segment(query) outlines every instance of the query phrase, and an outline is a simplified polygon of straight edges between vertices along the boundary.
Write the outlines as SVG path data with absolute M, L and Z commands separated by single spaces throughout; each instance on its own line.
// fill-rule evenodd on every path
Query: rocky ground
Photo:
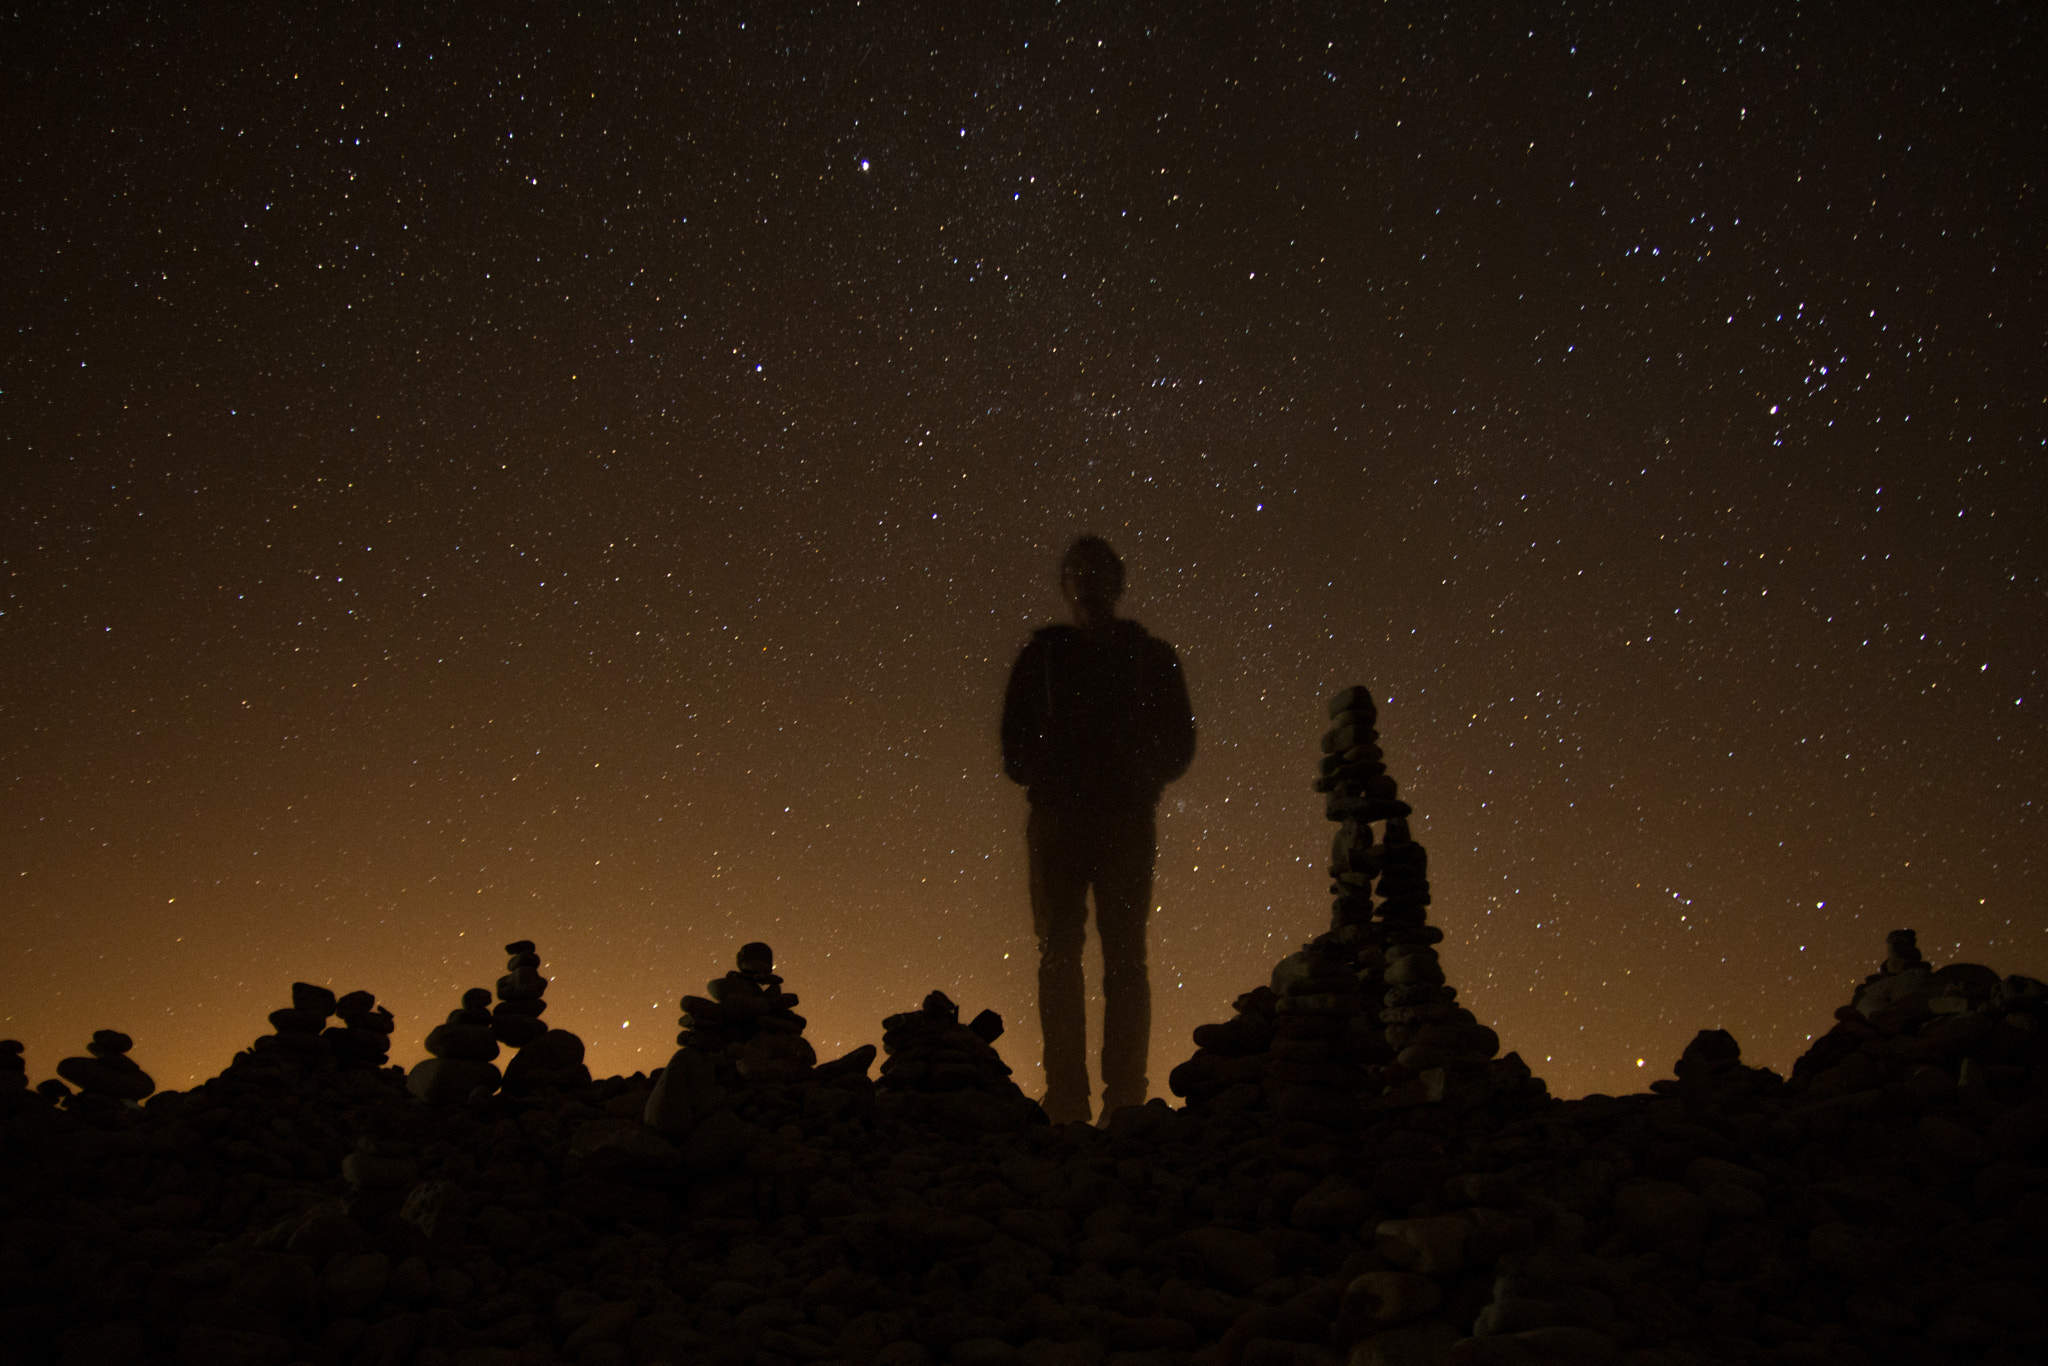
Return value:
M 2041 984 L 1963 964 L 1875 974 L 1788 1079 L 1742 1065 L 1727 1034 L 1704 1032 L 1656 1094 L 1557 1102 L 1530 1093 L 1376 1099 L 1346 1128 L 1275 1116 L 1250 1081 L 1204 1104 L 1126 1108 L 1102 1127 L 1054 1126 L 1001 1090 L 1001 1062 L 940 998 L 889 1023 L 900 1051 L 953 1075 L 901 1087 L 869 1075 L 869 1056 L 770 1081 L 710 1073 L 690 1114 L 647 1124 L 656 1082 L 639 1075 L 422 1103 L 396 1067 L 255 1049 L 198 1089 L 134 1101 L 9 1091 L 0 1147 L 0 1353 L 24 1362 L 429 1363 L 976 1363 L 1675 1362 L 2030 1362 L 2048 1359 L 2048 1100 Z M 954 1029 L 982 1048 L 943 1048 Z
M 1319 776 L 1337 832 L 1332 929 L 1277 966 L 1172 1074 L 1180 1109 L 1157 1100 L 1091 1125 L 1055 1125 L 1011 1083 L 992 1012 L 968 1020 L 941 994 L 883 1022 L 883 1045 L 819 1064 L 766 944 L 741 948 L 735 970 L 685 1001 L 681 1049 L 658 1075 L 591 1079 L 575 1034 L 547 1026 L 539 955 L 516 942 L 495 991 L 479 988 L 426 1037 L 432 1058 L 408 1072 L 384 1065 L 394 1021 L 368 995 L 299 984 L 264 1034 L 220 1076 L 188 1092 L 156 1094 L 124 1035 L 108 1030 L 31 1091 L 19 1044 L 0 1045 L 0 1358 L 27 1362 L 473 1366 L 650 1363 L 1098 1366 L 1519 1366 L 1523 1363 L 2022 1363 L 2048 1360 L 2040 1297 L 2048 1281 L 2048 987 L 1966 963 L 1933 968 L 1905 930 L 1789 1078 L 1744 1065 L 1729 1034 L 1704 1030 L 1653 1094 L 1559 1101 L 1454 1000 L 1426 922 L 1426 860 L 1381 761 L 1368 697 L 1339 694 Z

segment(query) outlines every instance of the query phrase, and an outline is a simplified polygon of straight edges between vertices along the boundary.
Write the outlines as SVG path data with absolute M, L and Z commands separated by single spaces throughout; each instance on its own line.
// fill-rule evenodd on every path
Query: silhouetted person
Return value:
M 1031 906 L 1040 953 L 1039 1000 L 1047 1090 L 1042 1104 L 1055 1122 L 1087 1121 L 1090 1115 L 1082 957 L 1091 886 L 1104 959 L 1103 1112 L 1146 1101 L 1150 1011 L 1145 942 L 1156 843 L 1155 809 L 1165 785 L 1184 773 L 1195 751 L 1195 727 L 1178 657 L 1171 646 L 1113 612 L 1124 585 L 1123 565 L 1105 540 L 1087 535 L 1073 542 L 1061 562 L 1061 586 L 1075 623 L 1038 629 L 1013 666 L 1001 725 L 1005 773 L 1027 787 L 1031 808 L 1027 832 Z

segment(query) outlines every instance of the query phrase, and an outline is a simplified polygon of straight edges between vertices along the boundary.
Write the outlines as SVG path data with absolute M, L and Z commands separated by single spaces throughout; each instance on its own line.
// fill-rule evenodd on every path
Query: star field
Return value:
M 1991 2 L 1934 15 L 1766 3 L 1687 23 L 1600 7 L 887 6 L 391 17 L 352 7 L 222 18 L 32 6 L 7 18 L 0 576 L 0 1030 L 26 1041 L 34 1079 L 107 1026 L 170 1088 L 216 1073 L 300 979 L 373 991 L 399 1015 L 396 1062 L 522 937 L 546 958 L 551 1020 L 586 1037 L 598 1075 L 662 1065 L 677 1006 L 750 938 L 770 941 L 822 1057 L 856 1046 L 934 986 L 1009 1023 L 1001 1048 L 1028 1094 L 1040 1086 L 1020 791 L 1002 779 L 995 733 L 1007 667 L 1033 627 L 1060 616 L 1056 556 L 1081 531 L 1105 535 L 1130 567 L 1125 610 L 1181 651 L 1202 736 L 1193 768 L 1165 794 L 1152 937 L 1154 1094 L 1201 1024 L 1327 923 L 1327 825 L 1310 790 L 1325 695 L 1364 681 L 1430 864 L 1446 969 L 1462 1000 L 1561 1094 L 1642 1089 L 1700 1028 L 1728 1027 L 1753 1061 L 1785 1069 L 1905 925 L 1933 957 L 2048 977 L 2042 826 L 2045 448 L 2038 16 Z

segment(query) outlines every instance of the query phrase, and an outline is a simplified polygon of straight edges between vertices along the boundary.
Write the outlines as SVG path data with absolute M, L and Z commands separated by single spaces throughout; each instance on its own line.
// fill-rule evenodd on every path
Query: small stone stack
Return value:
M 549 981 L 538 973 L 542 962 L 531 939 L 508 943 L 504 948 L 508 956 L 507 971 L 496 983 L 497 1003 L 492 1012 L 492 1033 L 499 1043 L 515 1049 L 523 1048 L 550 1028 L 540 1019 L 546 1008 L 544 993 Z
M 130 1036 L 118 1030 L 97 1030 L 87 1046 L 88 1056 L 62 1059 L 56 1066 L 58 1075 L 78 1088 L 80 1094 L 67 1101 L 69 1109 L 110 1108 L 122 1102 L 138 1103 L 156 1090 L 154 1080 L 127 1056 L 134 1044 Z
M 2048 1054 L 2048 985 L 2024 976 L 2003 977 L 1984 965 L 1957 962 L 1935 969 L 1920 955 L 1914 930 L 1891 931 L 1883 964 L 1856 989 L 1852 1002 L 1835 1011 L 1837 1026 L 1819 1038 L 1793 1066 L 1793 1087 L 1812 1095 L 1831 1096 L 1877 1090 L 1895 1081 L 1935 1099 L 1990 1095 L 2020 1086 Z
M 332 1062 L 346 1068 L 377 1068 L 386 1063 L 394 1021 L 388 1009 L 376 1008 L 373 994 L 358 990 L 338 999 L 330 988 L 297 981 L 291 985 L 292 1004 L 268 1014 L 273 1033 L 256 1037 L 247 1051 L 237 1054 L 228 1071 L 250 1077 L 276 1077 L 277 1067 L 318 1069 Z M 327 1020 L 338 1015 L 343 1024 L 330 1028 Z
M 1410 808 L 1387 770 L 1376 727 L 1377 708 L 1365 687 L 1350 687 L 1332 698 L 1316 790 L 1325 794 L 1325 815 L 1338 825 L 1331 856 L 1332 928 L 1275 967 L 1270 987 L 1238 998 L 1236 1019 L 1196 1031 L 1197 1054 L 1173 1072 L 1169 1085 L 1192 1104 L 1242 1108 L 1263 1103 L 1279 1116 L 1342 1132 L 1358 1128 L 1374 1111 L 1434 1101 L 1468 1108 L 1494 1095 L 1537 1097 L 1543 1088 L 1513 1056 L 1494 1062 L 1499 1037 L 1456 1003 L 1456 989 L 1447 984 L 1435 947 L 1444 934 L 1426 921 L 1431 898 L 1426 850 L 1409 831 Z
M 539 1018 L 547 1006 L 543 996 L 549 981 L 539 973 L 541 962 L 532 940 L 521 940 L 506 944 L 507 972 L 496 982 L 497 1001 L 490 1024 L 495 1039 L 517 1051 L 504 1068 L 504 1088 L 508 1093 L 525 1094 L 544 1088 L 571 1089 L 590 1084 L 583 1040 L 573 1032 L 550 1027 Z
M 708 1055 L 722 1076 L 729 1069 L 745 1080 L 788 1083 L 806 1080 L 817 1061 L 813 1046 L 801 1037 L 807 1021 L 795 1012 L 799 996 L 782 990 L 783 978 L 774 972 L 774 955 L 771 946 L 757 940 L 740 947 L 735 969 L 707 983 L 707 996 L 683 996 L 678 1043 L 684 1051 Z
M 440 1104 L 468 1098 L 473 1092 L 496 1093 L 503 1077 L 494 1063 L 500 1049 L 492 1030 L 492 992 L 485 988 L 472 988 L 464 993 L 461 1005 L 427 1035 L 424 1045 L 431 1056 L 414 1067 L 408 1077 L 408 1089 L 414 1097 L 427 1104 Z
M 321 1037 L 338 1002 L 332 990 L 302 982 L 294 982 L 291 987 L 291 1005 L 271 1012 L 267 1018 L 275 1033 L 260 1036 L 252 1042 L 249 1053 L 257 1063 L 272 1064 L 287 1061 L 306 1066 L 316 1066 L 329 1056 L 329 1046 Z
M 942 992 L 934 990 L 917 1009 L 884 1019 L 883 1060 L 877 1087 L 882 1096 L 894 1098 L 896 1111 L 962 1128 L 994 1132 L 1047 1122 L 1043 1110 L 1020 1090 L 992 1043 L 1004 1032 L 1000 1015 L 986 1009 L 964 1026 L 959 1019 L 959 1007 Z

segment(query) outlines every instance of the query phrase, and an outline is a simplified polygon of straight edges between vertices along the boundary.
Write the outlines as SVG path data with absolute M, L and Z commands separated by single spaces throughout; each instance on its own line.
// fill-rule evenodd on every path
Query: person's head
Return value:
M 1063 594 L 1080 619 L 1107 619 L 1113 617 L 1113 609 L 1124 588 L 1124 566 L 1106 540 L 1092 535 L 1084 535 L 1075 540 L 1066 551 L 1061 562 L 1061 585 Z

